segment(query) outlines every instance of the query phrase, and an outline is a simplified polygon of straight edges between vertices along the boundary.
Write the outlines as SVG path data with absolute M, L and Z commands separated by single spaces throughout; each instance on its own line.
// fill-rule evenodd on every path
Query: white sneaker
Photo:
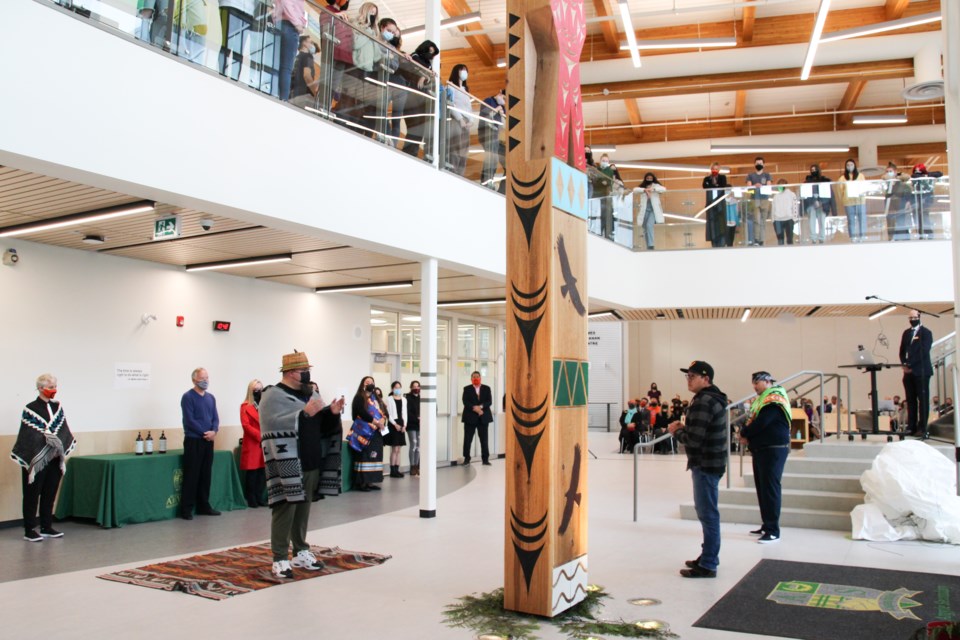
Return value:
M 322 569 L 323 565 L 317 563 L 316 557 L 308 550 L 302 550 L 291 560 L 290 565 L 297 568 L 301 568 L 312 571 L 316 571 Z
M 293 579 L 294 575 L 289 561 L 284 560 L 282 561 L 274 561 L 272 567 L 272 574 L 274 577 L 288 579 Z

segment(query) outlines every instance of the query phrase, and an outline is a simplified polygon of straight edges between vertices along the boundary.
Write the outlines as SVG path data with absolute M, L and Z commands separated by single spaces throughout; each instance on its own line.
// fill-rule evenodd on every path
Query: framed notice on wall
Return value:
M 588 331 L 589 375 L 589 403 L 612 403 L 618 410 L 622 402 L 622 343 L 621 324 L 617 322 L 590 322 Z

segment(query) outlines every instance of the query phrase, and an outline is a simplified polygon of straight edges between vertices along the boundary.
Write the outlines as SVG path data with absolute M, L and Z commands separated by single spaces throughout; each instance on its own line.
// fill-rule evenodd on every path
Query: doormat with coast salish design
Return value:
M 894 640 L 911 638 L 916 631 L 929 623 L 960 619 L 960 576 L 773 560 L 762 560 L 693 625 L 698 627 L 805 640 Z
M 337 547 L 331 548 L 312 546 L 311 550 L 323 568 L 315 571 L 293 568 L 294 580 L 280 579 L 272 576 L 272 553 L 268 542 L 260 545 L 240 547 L 112 573 L 98 576 L 101 579 L 169 591 L 177 591 L 210 599 L 219 600 L 274 586 L 352 570 L 381 565 L 392 556 L 344 550 Z

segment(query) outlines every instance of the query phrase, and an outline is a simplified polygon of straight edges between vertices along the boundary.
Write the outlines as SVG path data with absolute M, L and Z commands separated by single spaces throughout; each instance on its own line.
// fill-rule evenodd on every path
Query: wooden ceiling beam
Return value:
M 741 37 L 740 39 L 741 43 L 746 44 L 752 43 L 754 34 L 755 16 L 755 5 L 744 7 L 742 14 Z
M 617 25 L 616 20 L 612 19 L 599 22 L 603 40 L 608 54 L 620 54 L 620 49 L 621 37 Z M 597 17 L 613 17 L 614 15 L 610 7 L 608 0 L 593 0 L 595 12 Z
M 850 82 L 838 106 L 838 121 L 841 126 L 845 127 L 850 125 L 852 121 L 852 114 L 848 112 L 855 109 L 858 102 L 867 84 L 866 80 L 857 79 Z
M 885 7 L 886 20 L 896 20 L 903 17 L 907 7 L 910 3 L 910 0 L 887 0 Z
M 734 131 L 738 134 L 742 134 L 743 128 L 747 93 L 746 90 L 738 90 L 736 94 L 734 116 Z
M 601 84 L 582 85 L 583 102 L 598 102 L 610 100 L 658 96 L 712 93 L 720 91 L 734 91 L 825 84 L 849 83 L 855 80 L 870 80 L 912 77 L 914 73 L 913 60 L 906 58 L 894 60 L 819 66 L 814 69 L 807 81 L 800 81 L 800 68 L 764 70 L 751 72 L 747 74 L 738 72 L 646 80 L 635 80 Z
M 634 99 L 624 100 L 634 137 L 638 141 L 643 139 L 644 133 L 644 129 L 638 102 Z
M 493 42 L 484 32 L 477 35 L 467 35 L 465 37 L 468 43 L 482 63 L 487 66 L 496 66 L 496 60 Z M 449 17 L 455 17 L 473 12 L 466 0 L 441 0 L 442 7 Z M 459 26 L 460 31 L 467 34 L 473 31 L 480 31 L 484 30 L 479 22 Z

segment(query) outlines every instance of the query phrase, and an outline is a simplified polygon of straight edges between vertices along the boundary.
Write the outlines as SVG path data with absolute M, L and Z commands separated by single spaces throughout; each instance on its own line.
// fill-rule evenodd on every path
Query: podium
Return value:
M 879 401 L 877 389 L 877 372 L 885 368 L 902 368 L 901 364 L 877 363 L 872 364 L 839 365 L 839 368 L 856 368 L 870 373 L 871 395 L 871 408 L 872 434 L 879 434 Z M 848 411 L 853 410 L 848 406 Z

